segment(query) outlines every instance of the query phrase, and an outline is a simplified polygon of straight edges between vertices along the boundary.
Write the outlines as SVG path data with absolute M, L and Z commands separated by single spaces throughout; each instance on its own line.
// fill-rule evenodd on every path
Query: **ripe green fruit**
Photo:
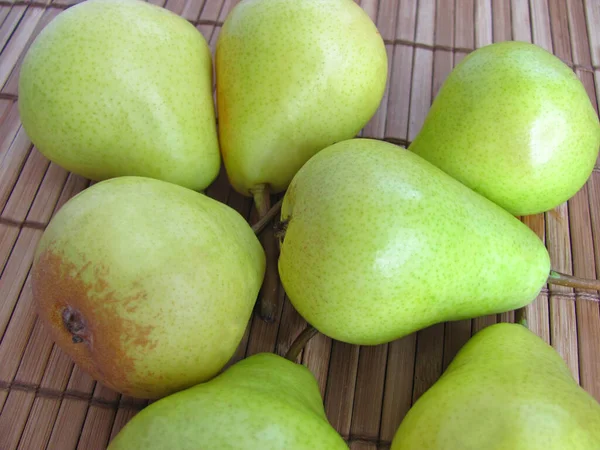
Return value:
M 96 181 L 124 175 L 133 175 L 157 178 L 197 190 L 205 189 L 217 176 L 220 164 L 212 89 L 212 65 L 210 51 L 204 38 L 189 22 L 165 9 L 137 0 L 89 0 L 60 13 L 37 37 L 24 59 L 19 80 L 19 107 L 24 129 L 42 154 L 66 169 Z
M 245 196 L 258 187 L 267 185 L 272 193 L 285 190 L 296 172 L 312 155 L 337 141 L 353 137 L 368 121 L 377 109 L 384 92 L 387 74 L 387 56 L 383 40 L 367 14 L 353 0 L 243 0 L 230 12 L 220 33 L 216 49 L 217 101 L 219 116 L 219 135 L 222 154 L 229 178 L 234 188 Z
M 598 117 L 582 84 L 572 70 L 556 57 L 541 48 L 529 43 L 508 41 L 485 46 L 468 55 L 449 75 L 435 99 L 423 126 L 409 149 L 427 160 L 472 189 L 496 203 L 514 215 L 527 215 L 549 210 L 569 199 L 585 184 L 593 169 L 600 145 L 600 125 Z
M 39 244 L 33 266 L 33 294 L 40 316 L 56 342 L 83 369 L 112 389 L 134 397 L 157 398 L 209 379 L 221 370 L 234 353 L 245 331 L 264 273 L 265 257 L 259 242 L 245 220 L 231 208 L 194 191 L 162 181 L 138 177 L 121 177 L 99 183 L 69 200 L 51 221 Z
M 595 450 L 600 448 L 600 405 L 576 383 L 565 363 L 554 349 L 521 325 L 501 323 L 491 326 L 477 333 L 461 350 L 437 383 L 420 398 L 408 413 L 394 437 L 391 450 L 447 450 L 451 449 L 472 450 Z
M 327 421 L 316 380 L 307 368 L 273 354 L 261 353 L 250 357 L 235 364 L 213 380 L 167 397 L 151 405 L 133 418 L 109 445 L 109 450 L 156 450 L 170 448 L 181 450 L 230 450 L 242 448 L 248 450 L 340 450 L 349 448 Z
M 388 342 L 438 322 L 468 318 L 511 310 L 526 305 L 536 297 L 550 273 L 549 256 L 542 242 L 529 228 L 498 206 L 469 189 L 414 153 L 388 143 L 367 139 L 355 139 L 338 143 L 318 153 L 298 172 L 285 195 L 280 216 L 287 226 L 281 248 L 279 275 L 292 304 L 306 320 L 324 334 L 341 341 L 366 345 Z

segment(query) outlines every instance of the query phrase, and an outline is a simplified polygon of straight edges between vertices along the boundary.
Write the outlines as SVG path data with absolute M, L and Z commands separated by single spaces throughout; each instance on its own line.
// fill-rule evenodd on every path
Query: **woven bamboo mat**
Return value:
M 17 83 L 21 58 L 36 35 L 50 20 L 70 5 L 70 0 L 29 2 L 0 0 L 0 361 L 0 449 L 104 449 L 109 441 L 146 402 L 122 396 L 95 382 L 75 366 L 50 340 L 33 312 L 29 275 L 33 252 L 51 215 L 66 201 L 90 183 L 48 162 L 31 144 L 19 122 L 17 103 Z M 497 41 L 514 39 L 533 42 L 551 51 L 572 66 L 583 82 L 596 109 L 600 94 L 600 0 L 361 0 L 361 5 L 377 24 L 385 40 L 389 61 L 389 84 L 380 109 L 361 134 L 405 145 L 417 134 L 435 94 L 451 69 L 472 49 Z M 310 342 L 301 358 L 319 380 L 329 420 L 355 450 L 387 449 L 398 425 L 412 403 L 434 383 L 460 347 L 475 332 L 492 323 L 526 317 L 530 328 L 553 345 L 561 354 L 582 386 L 600 400 L 600 306 L 585 299 L 599 294 L 553 286 L 523 311 L 437 325 L 386 345 L 362 348 L 337 342 L 320 335 Z M 595 279 L 600 273 L 600 168 L 596 168 L 587 185 L 569 202 L 548 213 L 522 219 L 546 241 L 555 270 Z M 282 294 L 278 320 L 269 325 L 254 317 L 234 359 L 263 351 L 284 353 L 305 324 Z M 236 0 L 166 0 L 153 0 L 194 23 L 214 49 L 219 29 Z M 251 221 L 254 213 L 251 202 L 232 191 L 223 172 L 207 193 L 237 209 Z

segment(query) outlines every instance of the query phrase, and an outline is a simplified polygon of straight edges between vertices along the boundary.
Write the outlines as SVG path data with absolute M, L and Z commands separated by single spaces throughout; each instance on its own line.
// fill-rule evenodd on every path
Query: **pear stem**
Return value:
M 285 356 L 285 358 L 293 362 L 296 361 L 300 352 L 310 340 L 310 339 L 316 335 L 318 331 L 309 324 L 298 336 L 292 344 L 289 349 Z
M 282 205 L 283 199 L 281 199 L 271 207 L 265 215 L 265 216 L 259 219 L 252 227 L 253 230 L 256 235 L 259 235 L 263 230 L 279 213 Z
M 600 280 L 586 279 L 581 278 L 566 274 L 554 271 L 550 271 L 547 283 L 552 284 L 564 286 L 581 289 L 600 290 Z
M 258 314 L 265 322 L 274 322 L 278 304 L 279 281 L 277 265 L 278 255 L 278 249 L 274 234 L 272 227 L 267 227 L 261 235 L 261 242 L 265 251 L 266 259 L 266 269 L 258 305 Z M 259 225 L 264 218 L 270 213 L 270 194 L 268 185 L 264 184 L 258 186 L 251 191 L 258 214 L 259 218 L 255 226 Z

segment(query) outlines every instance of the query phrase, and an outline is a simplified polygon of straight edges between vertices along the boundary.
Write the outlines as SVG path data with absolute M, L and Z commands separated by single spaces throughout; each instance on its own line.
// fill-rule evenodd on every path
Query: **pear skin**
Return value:
M 387 75 L 387 55 L 382 38 L 368 15 L 352 0 L 243 0 L 229 13 L 218 39 L 216 49 L 217 102 L 219 117 L 219 137 L 223 159 L 232 186 L 243 195 L 252 195 L 251 190 L 266 184 L 273 194 L 285 190 L 296 172 L 312 155 L 335 142 L 354 137 L 374 114 L 383 96 Z
M 163 399 L 149 406 L 133 418 L 114 439 L 109 446 L 109 450 L 148 450 L 174 448 L 181 450 L 232 450 L 242 448 L 248 450 L 337 450 L 348 449 L 347 445 L 327 421 L 317 382 L 307 368 L 270 353 L 261 353 L 249 357 L 235 364 L 214 379 Z
M 78 365 L 96 379 L 114 390 L 134 397 L 157 398 L 210 379 L 221 370 L 234 353 L 246 329 L 264 273 L 265 257 L 261 246 L 248 224 L 235 210 L 202 194 L 167 182 L 142 177 L 120 177 L 98 183 L 69 200 L 54 217 L 45 231 L 37 248 L 32 271 L 33 298 L 41 319 L 60 348 L 70 355 Z
M 521 325 L 501 323 L 489 327 L 477 333 L 460 351 L 439 380 L 416 402 L 402 422 L 393 440 L 391 450 L 595 450 L 600 448 L 600 404 L 576 383 L 565 363 L 557 352 L 538 337 Z
M 286 292 L 297 311 L 319 331 L 335 339 L 354 344 L 370 345 L 388 342 L 438 322 L 468 318 L 507 311 L 524 306 L 534 299 L 548 278 L 550 269 L 549 256 L 542 242 L 529 228 L 500 207 L 474 192 L 415 154 L 389 143 L 367 139 L 354 139 L 338 143 L 318 153 L 298 172 L 285 195 L 280 218 L 286 227 L 279 262 L 279 274 Z
M 138 0 L 88 0 L 61 13 L 44 28 L 31 46 L 23 62 L 19 82 L 19 107 L 24 129 L 41 153 L 64 168 L 93 180 L 102 180 L 119 176 L 132 175 L 161 179 L 195 190 L 205 189 L 218 175 L 220 162 L 212 88 L 212 60 L 208 45 L 198 30 L 186 20 L 165 9 Z
M 485 46 L 469 54 L 448 76 L 435 99 L 422 128 L 408 149 L 427 160 L 472 189 L 516 215 L 527 215 L 550 210 L 572 197 L 585 183 L 593 170 L 600 146 L 600 123 L 585 88 L 571 69 L 555 56 L 535 45 L 523 42 L 508 41 Z

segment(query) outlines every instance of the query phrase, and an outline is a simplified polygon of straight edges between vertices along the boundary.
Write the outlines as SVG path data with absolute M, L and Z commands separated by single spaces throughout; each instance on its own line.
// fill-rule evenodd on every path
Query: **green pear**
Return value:
M 119 177 L 96 184 L 68 201 L 51 221 L 38 246 L 32 271 L 33 296 L 40 316 L 56 342 L 81 368 L 112 389 L 134 397 L 157 398 L 209 379 L 221 370 L 236 350 L 251 315 L 264 272 L 265 258 L 259 242 L 245 220 L 233 209 L 199 193 L 164 181 L 139 177 Z
M 216 48 L 217 103 L 219 118 L 219 136 L 224 163 L 231 183 L 236 190 L 250 196 L 253 190 L 266 185 L 272 193 L 285 190 L 298 169 L 315 153 L 335 142 L 353 137 L 365 125 L 375 112 L 383 96 L 387 74 L 387 56 L 383 40 L 368 15 L 353 0 L 242 0 L 229 14 L 220 33 Z
M 318 330 L 334 339 L 355 344 L 369 345 L 389 342 L 435 323 L 479 316 L 511 310 L 526 305 L 534 299 L 550 275 L 549 256 L 542 242 L 529 228 L 498 206 L 474 192 L 415 154 L 389 143 L 368 139 L 354 139 L 338 143 L 318 153 L 295 176 L 284 198 L 281 215 L 285 230 L 279 262 L 279 274 L 290 300 L 301 315 Z
M 583 186 L 593 170 L 600 145 L 600 123 L 584 87 L 572 70 L 556 57 L 541 48 L 529 43 L 508 41 L 485 46 L 468 55 L 450 74 L 442 86 L 420 131 L 409 149 L 427 160 L 472 189 L 496 203 L 514 215 L 527 215 L 549 210 L 569 199 Z
M 521 325 L 501 323 L 489 327 L 477 333 L 460 351 L 438 382 L 423 395 L 410 410 L 397 431 L 391 446 L 392 450 L 595 450 L 600 449 L 600 405 L 576 383 L 565 363 L 557 352 L 538 337 Z
M 240 361 L 212 380 L 175 394 L 154 403 L 135 416 L 110 443 L 109 450 L 164 449 L 191 450 L 231 450 L 235 449 L 258 450 L 332 450 L 349 448 L 327 421 L 317 382 L 308 369 L 274 354 L 261 353 Z
M 69 170 L 93 180 L 102 180 L 118 176 L 131 175 L 157 178 L 197 190 L 205 189 L 217 176 L 220 163 L 212 89 L 212 64 L 210 51 L 204 38 L 189 22 L 165 9 L 138 0 L 89 0 L 60 13 L 37 37 L 24 59 L 19 80 L 19 108 L 25 131 L 40 151 L 51 160 Z

